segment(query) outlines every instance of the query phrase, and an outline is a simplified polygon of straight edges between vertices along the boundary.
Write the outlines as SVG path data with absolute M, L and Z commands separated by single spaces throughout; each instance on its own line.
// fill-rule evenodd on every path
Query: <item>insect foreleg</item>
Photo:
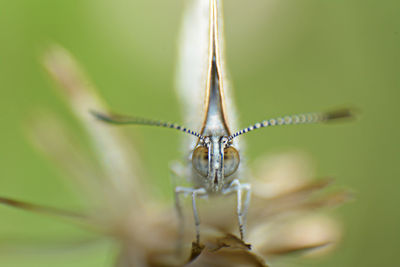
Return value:
M 241 184 L 239 180 L 235 179 L 226 190 L 223 191 L 224 194 L 229 194 L 233 192 L 236 192 L 237 196 L 237 208 L 236 208 L 238 220 L 240 237 L 243 241 L 244 238 L 245 232 L 246 231 L 245 227 L 247 214 L 250 201 L 251 192 L 251 188 L 250 184 Z M 245 193 L 244 198 L 244 202 L 243 199 L 243 193 Z
M 180 229 L 179 229 L 181 237 L 183 237 L 184 221 L 184 217 L 182 211 L 182 207 L 180 203 L 180 198 L 178 197 L 182 194 L 185 196 L 191 195 L 192 205 L 193 214 L 195 223 L 196 237 L 196 243 L 200 245 L 200 219 L 197 208 L 196 200 L 199 195 L 206 195 L 207 193 L 205 189 L 203 188 L 194 189 L 196 188 L 175 187 L 175 203 L 180 222 Z

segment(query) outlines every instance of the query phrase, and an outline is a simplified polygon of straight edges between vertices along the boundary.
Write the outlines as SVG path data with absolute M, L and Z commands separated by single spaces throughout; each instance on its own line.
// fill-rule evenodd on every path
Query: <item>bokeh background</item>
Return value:
M 316 125 L 259 131 L 245 137 L 249 166 L 263 155 L 295 150 L 305 151 L 316 161 L 318 176 L 335 176 L 338 187 L 349 188 L 355 193 L 357 199 L 334 212 L 343 222 L 345 233 L 343 242 L 336 252 L 313 262 L 298 262 L 302 266 L 399 266 L 400 222 L 399 206 L 400 200 L 399 123 L 400 74 L 400 2 L 395 0 L 339 0 L 335 1 L 309 0 L 286 1 L 278 0 L 226 0 L 224 4 L 227 61 L 242 126 L 274 116 L 305 111 L 323 110 L 351 105 L 361 111 L 356 122 L 329 126 Z M 71 127 L 84 144 L 88 143 L 82 130 L 39 62 L 40 56 L 48 44 L 55 42 L 69 49 L 81 63 L 112 109 L 129 114 L 175 121 L 183 120 L 174 90 L 175 67 L 177 62 L 177 43 L 184 0 L 18 0 L 12 1 L 0 0 L 0 195 L 37 203 L 77 210 L 82 206 L 73 189 L 63 184 L 63 175 L 54 165 L 35 150 L 26 137 L 26 126 L 38 110 L 52 113 Z M 115 248 L 111 241 L 89 246 L 60 246 L 55 248 L 46 244 L 53 240 L 57 244 L 93 235 L 67 222 L 0 206 L 0 266 L 112 266 Z M 160 199 L 172 200 L 168 165 L 171 160 L 180 158 L 179 133 L 143 127 L 133 128 L 128 131 L 142 160 L 143 166 Z M 7 250 L 7 244 L 23 244 L 22 250 Z

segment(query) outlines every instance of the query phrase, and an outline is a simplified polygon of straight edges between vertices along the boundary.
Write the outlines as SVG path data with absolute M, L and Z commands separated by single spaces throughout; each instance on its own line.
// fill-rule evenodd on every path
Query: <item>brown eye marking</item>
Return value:
M 233 147 L 229 147 L 224 149 L 224 172 L 225 176 L 229 176 L 233 174 L 238 168 L 240 161 L 240 157 L 238 151 Z
M 193 151 L 192 158 L 192 164 L 195 170 L 201 175 L 205 177 L 207 176 L 208 172 L 208 148 L 207 148 L 203 146 L 199 146 Z
M 224 150 L 224 159 L 228 159 L 228 160 L 233 158 L 233 156 L 234 158 L 236 154 L 233 152 L 231 148 L 227 148 L 225 149 Z

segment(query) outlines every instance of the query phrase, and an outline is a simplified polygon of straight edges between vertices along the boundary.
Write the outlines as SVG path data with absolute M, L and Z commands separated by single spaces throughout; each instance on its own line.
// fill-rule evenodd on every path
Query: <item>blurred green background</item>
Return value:
M 319 176 L 329 175 L 336 178 L 336 184 L 354 190 L 357 200 L 338 209 L 337 213 L 345 227 L 345 237 L 341 246 L 335 253 L 311 263 L 302 263 L 303 266 L 400 266 L 398 251 L 400 244 L 400 215 L 398 209 L 400 198 L 399 126 L 400 68 L 400 1 L 388 0 L 301 0 L 293 1 L 271 0 L 226 0 L 224 4 L 227 60 L 242 127 L 272 116 L 307 111 L 322 110 L 349 105 L 361 109 L 359 121 L 338 125 L 283 128 L 260 131 L 246 136 L 248 164 L 267 153 L 295 150 L 304 150 L 316 160 Z M 175 121 L 183 120 L 174 90 L 174 79 L 177 54 L 177 43 L 184 0 L 18 0 L 12 1 L 0 0 L 0 145 L 0 195 L 47 205 L 76 209 L 82 207 L 73 189 L 65 186 L 62 180 L 62 173 L 31 146 L 25 135 L 26 122 L 39 110 L 50 112 L 62 119 L 79 135 L 82 130 L 39 63 L 40 54 L 49 43 L 56 42 L 69 49 L 81 63 L 112 109 L 124 113 Z M 0 206 L 0 266 L 111 266 L 115 249 L 112 243 L 103 243 L 87 248 L 16 252 L 7 251 L 3 246 L 12 243 L 41 242 L 45 243 L 49 240 L 71 240 L 92 235 L 70 224 L 51 218 Z M 128 130 L 149 176 L 161 199 L 170 199 L 172 190 L 169 179 L 168 162 L 180 158 L 179 133 L 141 127 Z

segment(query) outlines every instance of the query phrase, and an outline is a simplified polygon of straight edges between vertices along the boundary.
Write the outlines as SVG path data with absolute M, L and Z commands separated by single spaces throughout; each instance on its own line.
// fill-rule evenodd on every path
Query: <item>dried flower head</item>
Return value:
M 65 217 L 86 228 L 117 240 L 121 249 L 115 266 L 231 266 L 267 266 L 267 262 L 289 253 L 322 251 L 332 247 L 340 238 L 340 228 L 336 221 L 323 214 L 317 214 L 316 210 L 341 204 L 350 197 L 347 192 L 337 192 L 327 195 L 318 193 L 331 183 L 331 179 L 312 180 L 312 168 L 304 155 L 294 154 L 286 154 L 263 159 L 254 179 L 254 192 L 248 216 L 248 230 L 246 244 L 237 237 L 237 228 L 234 209 L 228 196 L 202 201 L 199 206 L 202 216 L 202 246 L 191 245 L 194 230 L 186 226 L 181 248 L 177 250 L 178 238 L 177 219 L 172 206 L 155 200 L 143 182 L 137 156 L 121 129 L 111 128 L 92 118 L 88 111 L 92 109 L 107 110 L 94 88 L 71 55 L 64 49 L 58 46 L 54 46 L 45 53 L 43 62 L 46 69 L 61 90 L 74 115 L 82 124 L 90 138 L 96 159 L 84 155 L 85 153 L 74 140 L 73 136 L 60 121 L 48 115 L 42 115 L 40 120 L 32 122 L 30 133 L 33 143 L 50 158 L 57 163 L 79 190 L 86 209 L 80 212 L 73 212 L 35 205 L 0 197 L 0 203 L 28 210 Z M 191 216 L 186 214 L 186 219 L 190 220 Z

